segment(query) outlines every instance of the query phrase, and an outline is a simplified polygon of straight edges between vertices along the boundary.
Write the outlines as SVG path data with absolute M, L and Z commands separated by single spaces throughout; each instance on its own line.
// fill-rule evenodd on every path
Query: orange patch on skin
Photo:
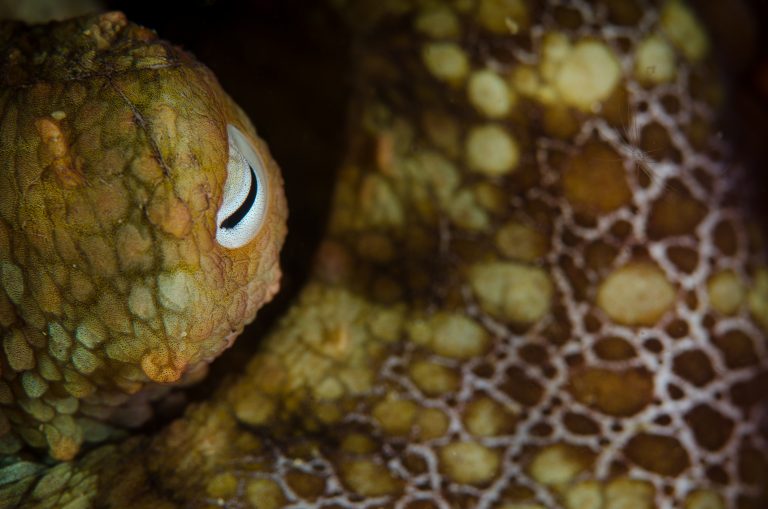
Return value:
M 571 375 L 571 384 L 570 389 L 575 398 L 582 403 L 597 409 L 606 414 L 617 416 L 630 416 L 637 413 L 650 404 L 653 398 L 653 379 L 652 374 L 644 370 L 633 369 L 626 371 L 615 371 L 598 368 L 588 368 Z
M 609 212 L 631 203 L 631 192 L 626 179 L 626 172 L 622 164 L 622 157 L 610 147 L 602 143 L 596 142 L 590 142 L 584 146 L 581 151 L 576 153 L 567 161 L 562 182 L 566 198 L 577 210 L 588 213 L 597 214 Z
M 156 158 L 148 154 L 141 154 L 133 160 L 130 167 L 133 174 L 143 183 L 153 185 L 163 178 L 163 169 L 158 162 Z
M 141 363 L 142 369 L 148 378 L 154 382 L 163 383 L 169 383 L 177 381 L 181 378 L 184 366 L 177 366 L 172 362 L 171 355 L 167 350 L 155 350 L 142 356 Z
M 65 436 L 61 436 L 55 442 L 50 444 L 50 453 L 53 458 L 59 461 L 68 461 L 73 459 L 79 450 L 81 444 L 71 437 Z
M 59 184 L 63 187 L 69 189 L 75 188 L 85 183 L 85 179 L 80 167 L 80 161 L 76 158 L 72 158 L 68 144 L 59 124 L 55 119 L 47 118 L 42 118 L 35 121 L 35 126 L 48 154 L 52 159 L 48 167 L 54 174 Z

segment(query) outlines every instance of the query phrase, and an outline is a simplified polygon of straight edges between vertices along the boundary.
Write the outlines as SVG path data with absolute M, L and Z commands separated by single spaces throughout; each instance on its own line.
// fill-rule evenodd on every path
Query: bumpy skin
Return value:
M 158 39 L 152 31 L 127 23 L 122 13 L 113 13 L 36 27 L 7 23 L 0 25 L 0 318 L 0 454 L 16 453 L 23 445 L 47 449 L 54 459 L 72 459 L 84 440 L 101 441 L 112 429 L 141 424 L 151 413 L 149 402 L 172 385 L 201 377 L 205 366 L 229 345 L 277 290 L 280 273 L 277 256 L 285 234 L 286 210 L 279 171 L 243 113 L 221 89 L 210 71 L 180 50 Z M 229 122 L 250 135 L 267 162 L 269 201 L 265 223 L 255 239 L 240 249 L 224 249 L 215 240 L 217 211 L 227 173 L 228 144 L 226 126 Z
M 745 210 L 743 177 L 717 127 L 723 93 L 710 60 L 710 41 L 692 11 L 680 2 L 603 1 L 566 7 L 555 1 L 493 0 L 426 2 L 360 0 L 337 3 L 364 37 L 347 162 L 340 174 L 328 236 L 318 255 L 316 275 L 243 373 L 154 437 L 143 436 L 99 448 L 78 461 L 47 468 L 28 462 L 5 467 L 7 501 L 27 507 L 296 507 L 572 509 L 765 508 L 768 446 L 758 428 L 768 355 L 764 346 L 768 312 L 768 277 L 761 238 Z

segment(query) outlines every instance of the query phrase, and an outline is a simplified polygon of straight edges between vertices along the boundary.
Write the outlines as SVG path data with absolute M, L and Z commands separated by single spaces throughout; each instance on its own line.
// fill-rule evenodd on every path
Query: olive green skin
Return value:
M 210 71 L 184 52 L 158 39 L 153 32 L 129 23 L 120 12 L 31 27 L 16 23 L 0 23 L 0 231 L 0 454 L 16 453 L 23 445 L 46 449 L 56 460 L 74 458 L 84 440 L 101 440 L 114 429 L 143 423 L 151 411 L 147 402 L 163 392 L 163 386 L 199 379 L 206 365 L 228 346 L 279 288 L 279 253 L 286 231 L 286 207 L 279 170 L 246 116 L 224 92 Z M 228 249 L 216 243 L 216 213 L 221 203 L 228 156 L 227 123 L 245 132 L 266 164 L 267 211 L 260 232 L 242 248 Z

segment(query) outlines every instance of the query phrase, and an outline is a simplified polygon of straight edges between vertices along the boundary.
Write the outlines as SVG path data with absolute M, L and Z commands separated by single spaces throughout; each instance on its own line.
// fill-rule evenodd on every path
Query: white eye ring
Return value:
M 229 153 L 227 167 L 227 176 L 224 187 L 222 203 L 216 215 L 216 241 L 225 248 L 233 249 L 243 246 L 253 239 L 258 232 L 265 218 L 268 193 L 266 171 L 262 160 L 246 136 L 233 125 L 227 124 L 227 130 L 229 145 Z

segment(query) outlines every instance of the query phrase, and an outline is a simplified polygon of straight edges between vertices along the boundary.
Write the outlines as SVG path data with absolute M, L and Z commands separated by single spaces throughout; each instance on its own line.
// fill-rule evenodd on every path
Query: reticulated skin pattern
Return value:
M 180 50 L 158 39 L 155 33 L 127 22 L 120 12 L 33 27 L 8 22 L 0 26 L 0 318 L 0 454 L 7 455 L 28 447 L 46 449 L 55 460 L 73 459 L 84 441 L 104 440 L 113 430 L 139 425 L 149 417 L 151 401 L 173 384 L 193 381 L 205 374 L 205 366 L 234 340 L 259 307 L 276 293 L 280 275 L 277 255 L 284 239 L 286 211 L 279 171 L 245 115 L 222 90 L 210 71 Z M 248 244 L 231 250 L 216 243 L 217 215 L 228 173 L 229 146 L 227 124 L 245 133 L 265 163 L 263 189 L 270 193 L 262 228 Z
M 340 0 L 335 3 L 361 37 L 347 157 L 339 176 L 328 234 L 317 256 L 314 277 L 250 362 L 246 370 L 159 433 L 100 447 L 73 462 L 47 467 L 23 461 L 0 470 L 10 481 L 1 493 L 22 507 L 274 508 L 523 509 L 758 509 L 768 506 L 768 446 L 760 427 L 768 354 L 768 277 L 763 240 L 744 203 L 749 183 L 719 127 L 725 94 L 712 59 L 713 41 L 689 5 L 678 0 L 576 2 L 509 0 L 402 1 L 398 0 Z

